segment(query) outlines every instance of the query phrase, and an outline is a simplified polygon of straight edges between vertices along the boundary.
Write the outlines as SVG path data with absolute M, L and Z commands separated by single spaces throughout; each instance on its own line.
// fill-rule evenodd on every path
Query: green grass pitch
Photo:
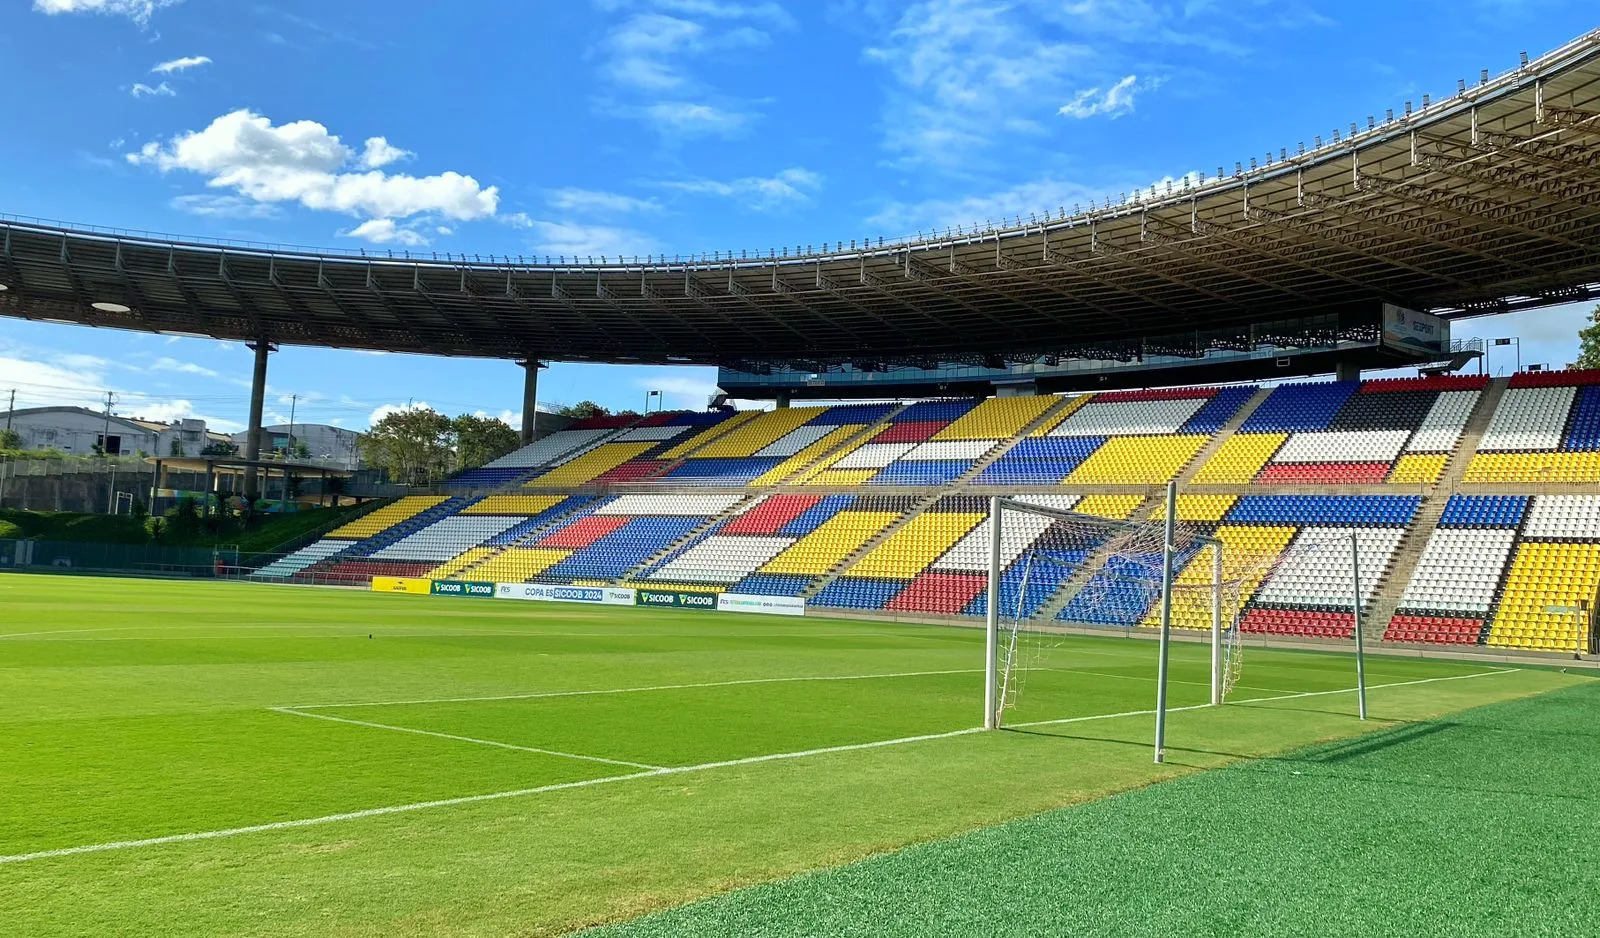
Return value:
M 1225 708 L 1204 708 L 1208 649 L 1181 643 L 1173 649 L 1172 706 L 1169 763 L 1150 764 L 1155 645 L 1119 637 L 1066 639 L 1029 678 L 1011 732 L 974 732 L 981 715 L 981 631 L 931 626 L 497 602 L 244 585 L 1 575 L 0 589 L 0 935 L 538 936 L 631 919 L 709 896 L 956 835 L 1261 756 L 1564 687 L 1583 680 L 1557 672 L 1409 658 L 1370 658 L 1373 722 L 1357 722 L 1349 656 L 1248 649 L 1241 684 Z M 715 933 L 715 921 L 666 917 L 636 923 L 651 934 Z M 772 918 L 771 934 L 808 934 L 805 920 Z M 1079 809 L 1113 812 L 1141 792 Z M 1179 782 L 1204 786 L 1241 768 Z

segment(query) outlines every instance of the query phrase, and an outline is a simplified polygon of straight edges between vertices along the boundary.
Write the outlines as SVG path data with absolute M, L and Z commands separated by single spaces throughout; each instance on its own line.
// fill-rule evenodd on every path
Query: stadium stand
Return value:
M 256 571 L 259 579 L 357 583 L 378 574 L 574 584 L 612 583 L 801 597 L 817 608 L 914 616 L 983 616 L 987 605 L 988 495 L 997 492 L 1105 518 L 1161 520 L 1160 485 L 1171 478 L 1205 489 L 1179 498 L 1178 524 L 1224 543 L 1224 577 L 1238 584 L 1246 633 L 1345 640 L 1355 625 L 1348 571 L 1350 537 L 1359 545 L 1364 625 L 1386 641 L 1559 653 L 1579 648 L 1587 637 L 1580 610 L 1600 592 L 1600 497 L 1582 486 L 1600 479 L 1600 372 L 1556 372 L 1493 380 L 1472 376 L 1136 391 L 1072 395 L 789 408 L 765 412 L 670 413 L 576 424 L 490 464 L 502 476 L 462 475 L 477 497 L 411 496 L 387 505 Z M 1003 533 L 1001 599 L 1006 611 L 1100 626 L 1152 627 L 1158 610 L 1145 566 L 1155 559 L 1107 552 L 1089 528 L 1021 514 Z M 1210 628 L 1209 593 L 1190 588 L 1174 598 L 1174 622 L 1179 628 Z M 1210 584 L 1211 549 L 1201 547 L 1177 558 L 1180 587 Z M 903 492 L 871 494 L 891 484 Z
M 1469 465 L 1464 481 L 1484 483 L 1579 483 L 1600 481 L 1600 370 L 1583 371 L 1522 373 L 1511 379 Z

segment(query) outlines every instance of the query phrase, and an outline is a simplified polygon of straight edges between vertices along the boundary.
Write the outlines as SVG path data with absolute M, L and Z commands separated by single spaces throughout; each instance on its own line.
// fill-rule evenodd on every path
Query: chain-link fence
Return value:
M 197 577 L 237 577 L 242 575 L 239 551 L 234 547 L 175 547 L 156 544 L 130 545 L 0 539 L 0 569 L 131 573 L 143 575 L 177 575 Z

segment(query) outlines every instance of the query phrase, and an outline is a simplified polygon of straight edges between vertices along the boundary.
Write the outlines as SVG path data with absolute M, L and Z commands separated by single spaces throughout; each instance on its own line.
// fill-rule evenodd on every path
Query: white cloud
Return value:
M 822 180 L 818 174 L 803 168 L 793 167 L 782 170 L 770 177 L 746 177 L 728 181 L 709 180 L 705 179 L 668 182 L 661 184 L 667 188 L 689 193 L 740 199 L 755 208 L 769 209 L 808 201 L 811 193 L 820 188 Z
M 1103 91 L 1099 86 L 1078 91 L 1071 100 L 1058 110 L 1059 115 L 1080 119 L 1096 116 L 1119 117 L 1134 110 L 1136 95 L 1141 92 L 1153 90 L 1162 84 L 1160 79 L 1147 80 L 1141 83 L 1136 75 L 1128 75 Z
M 398 226 L 393 219 L 382 218 L 368 220 L 347 231 L 339 232 L 340 236 L 361 239 L 376 244 L 392 244 L 408 247 L 419 247 L 430 243 L 423 235 L 411 229 Z
M 277 207 L 268 203 L 257 202 L 235 195 L 195 193 L 174 197 L 169 204 L 173 209 L 201 217 L 243 219 L 262 219 L 278 217 L 281 213 Z
M 546 203 L 556 211 L 618 215 L 659 211 L 662 207 L 654 201 L 610 192 L 568 187 L 549 192 Z
M 753 114 L 704 103 L 677 101 L 655 103 L 643 109 L 643 115 L 660 130 L 686 136 L 706 134 L 732 136 L 752 121 Z
M 213 63 L 208 56 L 186 56 L 159 63 L 151 69 L 151 73 L 164 74 L 170 74 Z
M 149 367 L 149 371 L 179 373 L 211 378 L 219 378 L 219 373 L 212 369 L 201 366 L 191 362 L 184 362 L 168 357 L 160 357 Z
M 402 160 L 412 158 L 416 155 L 411 151 L 393 146 L 382 136 L 369 138 L 365 141 L 361 162 L 362 167 L 374 169 Z
M 9 343 L 0 345 L 0 371 L 8 385 L 17 387 L 17 407 L 54 406 L 78 406 L 98 412 L 104 408 L 106 390 L 114 393 L 113 414 L 166 421 L 196 416 L 206 421 L 209 427 L 231 432 L 242 427 L 239 423 L 223 418 L 196 413 L 191 400 L 161 396 L 115 386 L 108 373 L 117 363 L 93 355 L 26 348 Z
M 48 15 L 87 13 L 124 16 L 141 25 L 145 25 L 157 10 L 175 5 L 183 0 L 33 0 L 32 9 Z
M 660 247 L 652 238 L 632 229 L 603 225 L 591 225 L 562 221 L 549 221 L 529 218 L 525 225 L 535 233 L 534 245 L 541 253 L 572 256 L 639 255 L 654 253 Z
M 1046 30 L 1029 4 L 995 4 L 971 0 L 928 0 L 907 7 L 883 41 L 865 50 L 867 59 L 885 67 L 895 82 L 887 101 L 885 148 L 901 160 L 943 166 L 959 163 L 1016 133 L 1036 133 L 1040 95 L 1060 84 L 1093 57 L 1095 50 L 1057 30 Z
M 368 419 L 368 426 L 376 424 L 385 417 L 395 413 L 401 413 L 411 410 L 420 410 L 431 409 L 427 401 L 414 401 L 404 405 L 393 403 L 388 403 L 380 405 L 371 412 Z
M 151 96 L 156 97 L 166 96 L 167 97 L 176 96 L 176 92 L 167 82 L 163 81 L 153 87 L 141 82 L 134 83 L 130 91 L 131 95 L 135 98 Z
M 307 208 L 379 219 L 435 214 L 456 220 L 473 220 L 494 216 L 500 199 L 497 187 L 482 187 L 473 177 L 449 171 L 424 177 L 378 171 L 346 172 L 359 156 L 319 122 L 304 120 L 276 126 L 266 117 L 242 109 L 217 117 L 205 130 L 182 133 L 164 144 L 152 142 L 125 157 L 132 165 L 151 167 L 164 173 L 183 171 L 203 175 L 211 189 L 230 189 L 244 197 L 262 203 L 295 202 Z M 392 148 L 380 137 L 383 146 L 375 152 L 369 140 L 367 153 L 389 154 Z
M 991 222 L 1009 224 L 1016 215 L 1027 221 L 1030 214 L 1057 213 L 1063 208 L 1070 212 L 1077 203 L 1087 203 L 1096 198 L 1097 192 L 1074 182 L 1053 178 L 1044 178 L 1023 183 L 981 195 L 931 199 L 920 202 L 891 202 L 867 221 L 881 230 L 907 236 L 917 230 L 941 232 L 959 225 L 965 230 Z
M 602 108 L 616 115 L 647 122 L 664 134 L 678 136 L 708 134 L 731 136 L 745 129 L 755 116 L 747 102 L 737 101 L 711 87 L 694 73 L 694 63 L 708 60 L 723 61 L 726 57 L 773 44 L 772 30 L 793 30 L 795 20 L 776 2 L 740 3 L 727 0 L 605 0 L 596 4 L 603 12 L 624 14 L 623 18 L 609 29 L 597 49 L 601 77 L 624 97 L 622 101 L 603 100 Z

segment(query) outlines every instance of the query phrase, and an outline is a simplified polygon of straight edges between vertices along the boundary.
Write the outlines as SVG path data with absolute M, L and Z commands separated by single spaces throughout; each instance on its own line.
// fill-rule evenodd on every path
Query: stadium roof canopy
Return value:
M 1041 213 L 894 242 L 878 239 L 666 258 L 543 258 L 317 252 L 251 244 L 207 243 L 17 220 L 0 221 L 0 315 L 238 340 L 470 356 L 623 362 L 878 361 L 1069 355 L 1103 342 L 1399 305 L 1452 318 L 1581 299 L 1600 281 L 1600 30 L 1495 79 L 1482 75 L 1445 96 L 1358 122 L 1210 173 L 1087 205 L 1041 207 Z

